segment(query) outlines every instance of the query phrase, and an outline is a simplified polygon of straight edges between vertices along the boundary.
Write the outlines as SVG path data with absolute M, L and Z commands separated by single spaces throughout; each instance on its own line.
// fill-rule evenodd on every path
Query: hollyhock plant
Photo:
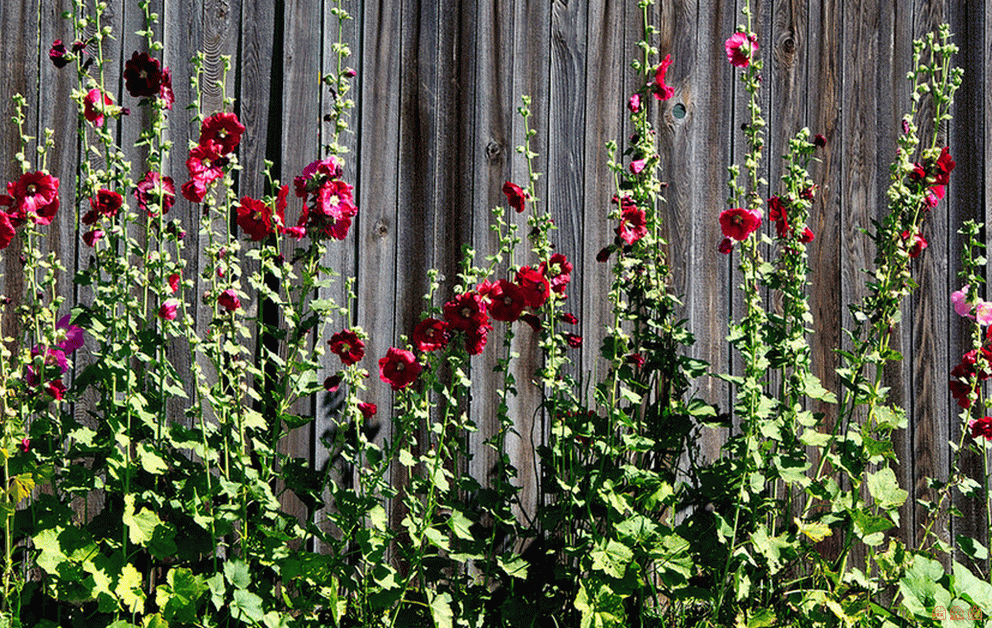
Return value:
M 571 333 L 565 333 L 564 336 L 568 345 L 572 348 L 580 348 L 582 344 L 582 337 L 578 335 Z
M 746 68 L 750 65 L 751 59 L 758 53 L 758 48 L 757 37 L 753 34 L 749 35 L 742 32 L 737 32 L 725 41 L 725 49 L 728 59 L 732 66 L 739 68 Z
M 394 391 L 405 388 L 414 382 L 420 374 L 422 367 L 416 359 L 413 353 L 407 350 L 390 347 L 386 355 L 379 360 L 379 374 L 381 381 L 390 385 Z
M 654 97 L 659 100 L 664 101 L 670 99 L 674 94 L 674 89 L 665 84 L 665 76 L 668 69 L 672 62 L 670 53 L 662 60 L 655 70 L 654 81 L 651 87 Z
M 970 285 L 966 285 L 959 290 L 952 292 L 951 297 L 951 301 L 955 312 L 958 316 L 970 318 L 974 318 L 972 315 L 973 304 L 967 301 Z
M 617 235 L 625 242 L 629 245 L 633 245 L 647 234 L 646 216 L 643 210 L 631 203 L 625 202 L 621 212 L 621 221 L 616 230 Z
M 488 290 L 488 297 L 490 301 L 489 312 L 493 319 L 506 322 L 514 322 L 519 318 L 527 304 L 525 299 L 524 292 L 519 286 L 504 279 L 502 279 Z
M 87 225 L 92 225 L 101 218 L 111 218 L 115 217 L 123 205 L 123 197 L 117 192 L 105 189 L 100 189 L 94 197 L 90 199 L 90 204 L 91 208 L 80 220 Z
M 365 402 L 359 402 L 357 406 L 362 415 L 365 420 L 369 420 L 373 416 L 377 414 L 377 408 L 376 404 Z
M 722 211 L 719 218 L 722 232 L 725 237 L 739 241 L 743 241 L 758 229 L 762 222 L 761 214 L 756 210 L 751 210 L 740 208 L 736 208 Z
M 343 364 L 347 366 L 355 364 L 363 358 L 365 353 L 364 349 L 365 345 L 359 336 L 354 330 L 346 329 L 332 335 L 328 343 L 331 352 L 339 356 Z
M 305 198 L 309 194 L 315 193 L 327 180 L 342 178 L 344 163 L 338 156 L 332 156 L 327 159 L 312 162 L 305 167 L 300 175 L 294 178 L 294 186 L 296 195 L 301 198 Z
M 560 295 L 564 296 L 566 288 L 570 282 L 573 266 L 564 254 L 558 253 L 554 253 L 547 262 L 542 262 L 540 266 L 540 271 L 548 280 L 552 291 Z
M 167 176 L 163 176 L 158 172 L 150 170 L 136 186 L 135 195 L 138 208 L 146 212 L 150 217 L 157 215 L 157 208 L 161 208 L 163 214 L 167 214 L 174 204 L 176 195 L 173 179 Z
M 61 39 L 54 40 L 49 52 L 49 57 L 54 66 L 60 69 L 66 66 L 70 62 L 70 58 L 67 55 L 67 50 Z
M 731 253 L 733 248 L 733 240 L 728 237 L 724 237 L 718 247 L 718 252 L 722 254 L 727 255 Z
M 233 312 L 241 307 L 240 299 L 233 289 L 227 289 L 220 294 L 217 301 L 219 305 L 229 312 Z
M 544 305 L 550 294 L 550 283 L 541 271 L 527 266 L 523 266 L 517 271 L 516 278 L 516 282 L 522 290 L 525 302 L 528 307 L 539 308 Z
M 97 242 L 105 235 L 104 231 L 99 229 L 93 229 L 83 234 L 82 238 L 85 244 L 90 247 L 94 247 Z
M 240 204 L 236 208 L 237 217 L 236 221 L 238 226 L 247 234 L 252 241 L 260 241 L 275 232 L 276 225 L 282 224 L 284 220 L 283 216 L 276 215 L 272 207 L 262 201 L 245 196 L 241 198 Z
M 147 53 L 134 51 L 130 60 L 126 61 L 123 75 L 125 82 L 125 87 L 131 96 L 137 98 L 150 98 L 159 94 L 163 78 L 160 62 L 152 57 Z
M 628 100 L 628 109 L 633 113 L 638 113 L 641 107 L 640 94 L 633 94 Z
M 429 352 L 442 349 L 448 344 L 449 338 L 449 324 L 445 321 L 433 318 L 425 318 L 414 329 L 411 339 L 412 343 L 417 350 L 424 352 Z
M 987 441 L 992 440 L 992 416 L 984 416 L 984 417 L 970 420 L 968 423 L 970 434 L 973 439 L 977 439 L 980 437 L 986 439 Z
M 8 182 L 7 191 L 11 201 L 13 222 L 20 223 L 29 220 L 41 225 L 46 225 L 50 224 L 59 207 L 58 191 L 59 187 L 59 179 L 43 171 L 36 171 L 23 173 L 17 182 Z
M 486 306 L 481 296 L 476 292 L 470 291 L 457 296 L 443 305 L 443 315 L 451 329 L 466 332 L 482 328 L 490 324 Z
M 246 128 L 240 123 L 236 114 L 229 112 L 219 112 L 208 117 L 202 122 L 200 138 L 198 142 L 202 147 L 210 143 L 216 145 L 221 156 L 231 153 L 238 145 Z
M 95 126 L 100 127 L 103 125 L 107 108 L 113 105 L 113 101 L 110 96 L 102 93 L 97 87 L 89 90 L 84 98 L 84 118 Z
M 508 200 L 509 205 L 518 213 L 522 213 L 525 209 L 525 204 L 527 197 L 526 192 L 519 186 L 509 181 L 508 181 L 503 184 L 502 190 Z

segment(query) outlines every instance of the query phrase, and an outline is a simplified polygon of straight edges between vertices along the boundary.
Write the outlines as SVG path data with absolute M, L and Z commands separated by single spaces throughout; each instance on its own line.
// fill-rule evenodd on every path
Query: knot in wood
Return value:
M 388 227 L 384 220 L 380 218 L 375 223 L 373 227 L 373 237 L 379 239 L 384 238 L 388 233 Z
M 792 33 L 787 31 L 781 36 L 780 43 L 781 50 L 786 54 L 791 55 L 795 53 L 796 47 L 796 42 Z
M 501 157 L 503 153 L 503 148 L 500 142 L 492 138 L 487 144 L 485 149 L 487 158 L 491 161 L 495 161 Z

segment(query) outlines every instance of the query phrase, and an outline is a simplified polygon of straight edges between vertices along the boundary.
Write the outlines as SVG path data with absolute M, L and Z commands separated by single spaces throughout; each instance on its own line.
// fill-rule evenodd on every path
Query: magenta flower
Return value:
M 98 88 L 92 88 L 84 98 L 84 118 L 98 127 L 102 126 L 105 118 L 106 108 L 112 105 L 113 102 L 110 96 L 102 93 Z
M 739 241 L 743 241 L 760 227 L 762 220 L 760 212 L 756 210 L 749 210 L 741 208 L 735 208 L 721 212 L 719 219 L 723 236 Z
M 228 289 L 221 293 L 218 298 L 218 304 L 229 312 L 233 312 L 241 307 L 240 301 L 234 290 Z
M 725 48 L 728 59 L 732 66 L 740 68 L 744 68 L 748 67 L 752 58 L 757 54 L 758 48 L 757 39 L 755 35 L 749 36 L 742 32 L 737 32 L 728 39 L 725 43 Z
M 662 101 L 667 100 L 674 95 L 674 89 L 665 84 L 665 75 L 669 66 L 672 64 L 670 53 L 661 62 L 656 68 L 654 82 L 652 86 L 652 92 L 655 98 Z
M 163 303 L 158 313 L 158 317 L 165 320 L 175 320 L 178 313 L 178 308 L 180 304 L 178 300 L 170 298 Z
M 85 233 L 84 233 L 82 237 L 85 244 L 90 247 L 94 247 L 96 243 L 104 236 L 104 231 L 98 229 L 94 229 Z
M 973 304 L 967 301 L 970 285 L 965 285 L 962 289 L 952 292 L 951 299 L 955 313 L 959 316 L 974 319 L 971 313 L 973 308 Z
M 647 160 L 645 159 L 632 160 L 629 166 L 630 170 L 633 174 L 638 174 L 643 171 L 646 165 Z
M 360 402 L 357 406 L 362 414 L 364 419 L 367 420 L 369 419 L 377 413 L 377 407 L 375 404 L 366 402 Z
M 639 94 L 633 94 L 628 101 L 628 105 L 629 110 L 633 113 L 637 113 L 640 109 L 641 103 Z
M 621 215 L 621 221 L 616 230 L 617 235 L 621 237 L 628 245 L 632 245 L 647 235 L 646 220 L 646 216 L 643 210 L 632 204 L 624 203 Z

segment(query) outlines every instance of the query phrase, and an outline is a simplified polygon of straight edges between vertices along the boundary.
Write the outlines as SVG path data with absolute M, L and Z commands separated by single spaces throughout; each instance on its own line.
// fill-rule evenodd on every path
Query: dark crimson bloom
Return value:
M 175 320 L 177 316 L 180 303 L 177 299 L 170 298 L 163 302 L 158 313 L 159 318 L 166 320 Z
M 541 273 L 548 279 L 552 291 L 558 294 L 564 295 L 565 290 L 570 280 L 570 274 L 573 270 L 573 266 L 564 254 L 556 253 L 546 263 L 542 262 L 540 269 Z
M 422 368 L 412 352 L 390 346 L 386 355 L 379 360 L 379 372 L 381 381 L 390 385 L 394 391 L 407 387 L 415 381 L 421 372 Z
M 327 377 L 324 382 L 324 387 L 326 391 L 332 393 L 337 391 L 343 379 L 342 375 L 339 373 L 335 374 L 335 375 Z
M 742 208 L 736 208 L 723 211 L 720 215 L 719 220 L 722 232 L 725 237 L 731 238 L 739 241 L 743 241 L 760 227 L 762 220 L 760 213 L 756 211 L 747 210 Z
M 84 118 L 98 127 L 103 125 L 107 108 L 113 104 L 113 102 L 110 96 L 102 93 L 98 88 L 92 88 L 84 98 Z
M 616 230 L 617 235 L 625 241 L 629 246 L 638 241 L 647 234 L 646 221 L 646 217 L 643 210 L 631 204 L 625 204 L 622 209 L 621 220 L 620 224 Z
M 826 138 L 821 134 L 816 134 L 813 140 L 813 144 L 817 147 L 821 147 L 819 148 L 825 147 L 826 143 Z
M 477 292 L 470 291 L 457 296 L 443 306 L 443 315 L 451 329 L 467 332 L 481 328 L 489 324 L 489 319 L 483 299 Z
M 811 243 L 815 239 L 815 235 L 809 227 L 805 227 L 803 232 L 799 236 L 798 238 L 800 242 L 806 244 Z
M 582 344 L 582 337 L 578 335 L 570 333 L 565 333 L 564 336 L 568 345 L 572 348 L 580 348 Z
M 530 313 L 525 313 L 519 318 L 530 326 L 534 332 L 540 332 L 542 328 L 541 322 L 539 318 L 535 315 Z
M 527 194 L 520 186 L 508 181 L 503 184 L 502 191 L 507 197 L 509 205 L 518 213 L 522 213 L 525 208 L 525 203 L 527 199 Z
M 158 208 L 162 209 L 163 214 L 167 214 L 175 202 L 175 189 L 173 179 L 167 176 L 163 177 L 159 172 L 149 171 L 137 185 L 135 195 L 138 207 L 150 216 L 156 216 Z
M 579 322 L 577 317 L 573 314 L 568 312 L 562 313 L 561 320 L 566 323 L 574 325 Z
M 988 416 L 970 420 L 968 424 L 970 430 L 970 434 L 973 439 L 981 437 L 987 440 L 992 440 L 992 417 Z
M 447 344 L 449 340 L 449 326 L 447 322 L 433 318 L 426 318 L 417 325 L 413 332 L 411 342 L 419 351 L 425 352 L 443 349 Z
M 150 98 L 158 95 L 163 80 L 160 62 L 144 52 L 134 52 L 130 60 L 125 63 L 124 73 L 125 87 L 131 96 L 137 98 Z
M 11 201 L 10 203 L 13 209 L 12 216 L 18 223 L 29 220 L 41 225 L 46 225 L 50 224 L 59 207 L 58 191 L 59 187 L 59 179 L 43 171 L 36 171 L 22 174 L 18 181 L 7 184 L 7 191 Z
M 326 181 L 343 177 L 343 162 L 338 156 L 332 156 L 325 160 L 314 161 L 306 166 L 300 175 L 294 178 L 294 186 L 296 195 L 301 198 L 305 198 L 309 194 L 316 193 Z
M 259 241 L 274 233 L 276 224 L 281 224 L 283 221 L 281 217 L 274 217 L 273 208 L 262 201 L 245 196 L 241 200 L 239 205 L 236 209 L 237 215 L 236 223 L 249 236 L 252 241 Z
M 718 252 L 725 255 L 729 254 L 732 250 L 733 246 L 733 241 L 728 237 L 724 237 L 719 246 L 718 247 Z
M 613 247 L 611 246 L 604 247 L 597 253 L 596 260 L 599 264 L 608 261 L 613 251 Z
M 732 66 L 740 68 L 747 68 L 752 58 L 757 54 L 758 48 L 757 39 L 755 35 L 748 35 L 742 32 L 737 32 L 725 41 L 725 49 L 728 59 Z
M 365 353 L 364 349 L 365 345 L 356 332 L 347 328 L 333 335 L 328 342 L 331 352 L 339 356 L 343 364 L 347 366 L 355 364 L 363 358 Z
M 30 446 L 30 438 L 23 438 L 20 443 L 17 447 L 23 453 L 28 453 Z
M 956 165 L 949 154 L 949 147 L 944 147 L 935 165 L 935 185 L 947 185 L 949 181 L 949 175 Z
M 906 241 L 907 251 L 910 258 L 917 258 L 928 246 L 928 242 L 921 234 L 917 233 L 912 234 L 908 231 L 903 231 L 901 235 L 902 239 Z
M 181 278 L 178 273 L 174 273 L 169 276 L 168 281 L 171 293 L 175 293 L 179 289 Z
M 158 94 L 159 99 L 164 103 L 165 108 L 171 110 L 173 104 L 175 99 L 172 83 L 171 69 L 167 66 L 162 72 L 162 79 L 160 88 Z
M 638 368 L 642 368 L 646 361 L 644 357 L 639 353 L 633 353 L 626 356 L 625 359 L 626 362 L 634 365 Z
M 229 312 L 233 312 L 241 307 L 240 301 L 234 290 L 228 289 L 221 293 L 218 298 L 218 304 Z
M 55 400 L 58 401 L 63 400 L 65 394 L 67 390 L 61 379 L 55 379 L 45 385 L 45 392 Z
M 775 222 L 776 228 L 776 232 L 779 238 L 786 238 L 790 233 L 787 212 L 785 205 L 778 196 L 773 196 L 767 200 L 769 211 L 769 219 Z
M 94 229 L 87 232 L 82 236 L 85 244 L 90 247 L 94 247 L 97 241 L 98 241 L 104 236 L 104 232 L 99 229 Z
M 524 292 L 519 286 L 504 279 L 488 288 L 488 296 L 490 300 L 489 314 L 496 320 L 510 322 L 517 321 L 526 306 Z
M 49 58 L 56 68 L 60 69 L 66 66 L 71 61 L 66 57 L 67 51 L 65 46 L 61 39 L 55 39 L 49 52 Z
M 539 271 L 528 266 L 523 266 L 517 271 L 516 282 L 522 289 L 526 305 L 533 308 L 540 308 L 546 301 L 550 295 L 550 284 L 544 274 Z
M 665 75 L 672 62 L 670 53 L 661 62 L 656 68 L 655 73 L 654 82 L 652 86 L 652 92 L 655 98 L 662 101 L 667 100 L 674 95 L 674 89 L 665 84 Z
M 210 143 L 216 144 L 221 155 L 227 155 L 234 150 L 240 142 L 245 129 L 234 113 L 226 112 L 220 112 L 212 115 L 205 119 L 201 126 L 201 133 L 198 144 L 203 145 Z
M 105 189 L 100 189 L 95 197 L 90 199 L 91 210 L 84 215 L 81 220 L 85 224 L 90 225 L 94 223 L 102 217 L 109 218 L 116 216 L 123 204 L 123 197 L 117 192 Z
M 375 404 L 366 402 L 361 402 L 356 405 L 362 414 L 364 419 L 367 420 L 373 416 L 377 414 L 377 407 Z
M 478 355 L 482 353 L 487 341 L 487 334 L 491 326 L 487 325 L 486 326 L 466 331 L 465 334 L 465 346 L 466 352 L 470 355 Z
M 202 202 L 206 195 L 207 191 L 206 185 L 200 181 L 195 179 L 182 184 L 181 191 L 183 197 L 193 203 L 202 203 Z
M 211 142 L 198 144 L 190 150 L 186 163 L 187 168 L 191 178 L 207 185 L 223 177 L 223 167 L 227 165 L 229 160 L 221 154 L 221 147 Z
M 16 230 L 11 221 L 9 215 L 4 212 L 0 211 L 0 249 L 4 249 L 8 247 L 16 234 Z

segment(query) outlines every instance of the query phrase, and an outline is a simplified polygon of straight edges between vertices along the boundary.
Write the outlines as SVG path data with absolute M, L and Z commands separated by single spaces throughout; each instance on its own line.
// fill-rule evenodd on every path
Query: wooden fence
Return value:
M 625 139 L 625 97 L 634 87 L 629 63 L 642 29 L 642 13 L 634 0 L 374 0 L 344 5 L 354 18 L 345 25 L 357 78 L 347 179 L 355 184 L 360 213 L 348 240 L 332 245 L 327 261 L 357 278 L 356 320 L 369 334 L 367 367 L 412 329 L 423 306 L 428 268 L 438 267 L 447 279 L 440 298 L 448 297 L 463 244 L 470 244 L 480 258 L 493 250 L 489 208 L 506 202 L 500 190 L 504 180 L 525 181 L 525 165 L 513 148 L 523 140 L 522 120 L 515 112 L 521 94 L 531 95 L 541 197 L 556 218 L 555 243 L 575 265 L 568 303 L 587 331 L 576 371 L 596 372 L 598 340 L 594 330 L 607 320 L 608 268 L 594 259 L 613 234 L 606 217 L 613 189 L 604 144 Z M 902 485 L 919 498 L 927 475 L 946 476 L 951 459 L 947 441 L 961 433 L 956 406 L 947 391 L 948 374 L 967 344 L 966 326 L 951 311 L 948 294 L 958 287 L 959 225 L 968 218 L 986 221 L 992 170 L 992 142 L 986 140 L 992 120 L 992 0 L 806 0 L 753 1 L 764 69 L 762 103 L 768 122 L 769 179 L 773 188 L 782 171 L 778 158 L 790 136 L 804 125 L 828 139 L 813 172 L 821 191 L 811 219 L 812 306 L 818 332 L 812 339 L 816 371 L 831 390 L 838 390 L 836 349 L 845 344 L 841 329 L 851 321 L 845 304 L 859 300 L 874 250 L 862 232 L 882 211 L 900 118 L 907 107 L 912 39 L 947 20 L 955 33 L 965 77 L 945 137 L 957 162 L 946 199 L 929 218 L 924 231 L 931 246 L 913 265 L 920 289 L 907 305 L 897 339 L 905 360 L 887 373 L 892 398 L 910 412 L 910 427 L 894 436 Z M 739 1 L 660 0 L 650 9 L 662 54 L 672 53 L 668 81 L 676 90 L 656 119 L 667 191 L 666 225 L 677 292 L 684 294 L 685 314 L 698 341 L 694 351 L 721 372 L 734 368 L 725 324 L 741 310 L 732 261 L 718 253 L 718 212 L 725 207 L 727 165 L 741 153 L 743 105 L 722 46 L 740 20 Z M 171 114 L 171 175 L 180 180 L 191 130 L 182 107 L 191 100 L 188 59 L 198 50 L 205 51 L 207 79 L 222 78 L 222 54 L 233 59 L 225 84 L 248 131 L 240 149 L 239 194 L 262 193 L 262 160 L 274 161 L 274 175 L 288 181 L 318 155 L 329 97 L 317 84 L 319 73 L 330 71 L 336 27 L 331 0 L 152 0 L 165 65 L 172 66 L 177 103 Z M 53 174 L 70 183 L 79 156 L 72 100 L 75 72 L 55 69 L 46 56 L 53 39 L 72 40 L 71 25 L 60 17 L 70 0 L 5 0 L 0 7 L 0 152 L 7 181 L 16 176 L 17 130 L 9 121 L 16 91 L 28 97 L 31 134 L 54 128 Z M 118 38 L 107 45 L 107 80 L 115 100 L 140 115 L 119 79 L 124 60 L 142 47 L 143 15 L 136 3 L 113 1 L 105 16 Z M 74 295 L 69 279 L 88 254 L 79 242 L 75 212 L 62 210 L 47 241 L 66 264 L 65 295 Z M 532 411 L 540 394 L 533 386 L 520 385 L 517 456 L 528 460 L 542 428 Z M 478 386 L 469 403 L 484 436 L 496 394 L 484 377 L 493 360 L 483 355 L 473 364 Z M 16 301 L 21 290 L 17 246 L 2 252 L 3 292 Z M 289 443 L 295 452 L 321 462 L 320 421 Z M 723 382 L 703 381 L 701 394 L 727 409 L 732 393 Z M 372 376 L 369 394 L 386 423 L 392 393 Z M 964 532 L 987 541 L 968 511 L 947 533 Z M 174 210 L 196 234 L 197 209 L 180 198 Z M 922 511 L 911 506 L 903 512 L 904 533 L 911 539 Z M 204 111 L 219 109 L 221 93 L 212 82 L 205 88 Z M 520 333 L 523 383 L 535 343 Z M 721 434 L 705 434 L 701 446 L 710 457 L 718 451 Z M 137 124 L 120 130 L 121 146 L 134 147 Z M 76 207 L 72 185 L 62 185 L 62 206 Z M 478 469 L 490 463 L 480 447 Z M 522 480 L 533 483 L 532 464 Z M 136 164 L 141 153 L 127 149 Z

